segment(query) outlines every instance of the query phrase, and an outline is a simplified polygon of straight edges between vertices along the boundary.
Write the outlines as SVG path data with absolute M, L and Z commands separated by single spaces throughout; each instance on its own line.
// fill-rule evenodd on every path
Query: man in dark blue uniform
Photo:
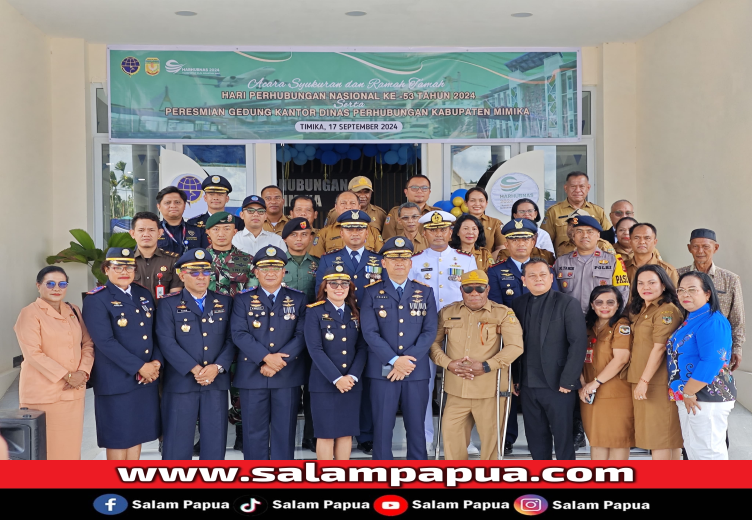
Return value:
M 260 285 L 243 291 L 235 296 L 231 326 L 233 340 L 239 351 L 233 385 L 239 389 L 243 423 L 243 452 L 245 460 L 288 460 L 294 458 L 294 444 L 301 387 L 304 382 L 305 365 L 303 351 L 306 347 L 304 337 L 304 322 L 307 299 L 302 292 L 282 285 L 288 259 L 286 252 L 273 246 L 268 246 L 259 251 L 255 259 L 254 273 Z
M 384 256 L 381 262 L 387 273 L 386 279 L 374 282 L 364 289 L 361 304 L 361 327 L 369 350 L 365 379 L 370 381 L 370 393 L 374 422 L 373 460 L 392 460 L 392 435 L 398 407 L 401 407 L 407 439 L 407 460 L 425 460 L 427 456 L 424 428 L 425 412 L 428 404 L 430 369 L 429 351 L 437 332 L 436 302 L 431 288 L 417 281 L 408 279 L 412 263 L 413 244 L 405 237 L 397 236 L 388 239 L 379 253 Z
M 187 223 L 183 219 L 183 214 L 186 208 L 187 196 L 182 190 L 174 186 L 168 186 L 160 191 L 156 196 L 157 207 L 163 218 L 160 224 L 160 236 L 157 243 L 157 248 L 181 255 L 190 249 L 208 247 L 208 241 L 204 229 Z
M 380 255 L 366 248 L 369 232 L 368 228 L 371 218 L 364 210 L 344 210 L 337 219 L 340 226 L 341 237 L 345 245 L 344 249 L 334 250 L 322 256 L 319 263 L 316 279 L 315 293 L 317 294 L 325 272 L 332 267 L 336 268 L 340 266 L 350 275 L 355 288 L 356 305 L 360 305 L 365 286 L 370 283 L 381 279 L 382 268 Z M 373 450 L 373 421 L 372 417 L 369 385 L 370 381 L 366 378 L 364 382 L 363 397 L 360 412 L 360 420 L 361 434 L 357 436 L 358 448 L 367 454 Z
M 196 226 L 200 228 L 204 228 L 210 216 L 216 213 L 225 212 L 225 208 L 230 199 L 229 195 L 232 191 L 232 187 L 229 181 L 225 177 L 216 175 L 206 177 L 202 183 L 202 189 L 204 192 L 204 200 L 207 204 L 208 211 L 205 213 L 192 218 L 187 221 L 188 224 Z M 234 215 L 234 224 L 237 230 L 242 230 L 244 227 L 244 222 L 238 215 Z
M 489 287 L 490 285 L 489 297 L 491 301 L 511 307 L 511 302 L 520 296 L 529 292 L 522 280 L 522 266 L 530 259 L 532 251 L 536 244 L 538 228 L 532 220 L 522 218 L 512 220 L 503 226 L 502 233 L 507 240 L 506 249 L 509 256 L 506 260 L 493 265 L 488 269 Z M 509 415 L 504 450 L 504 454 L 510 454 L 513 450 L 513 445 L 518 436 L 518 413 L 519 397 L 513 394 Z M 558 292 L 559 288 L 557 281 L 554 276 L 552 290 Z M 518 368 L 516 364 L 513 369 L 513 375 Z M 550 269 L 552 276 L 554 271 Z
M 199 456 L 201 460 L 224 460 L 225 456 L 228 424 L 226 412 L 229 377 L 228 370 L 235 352 L 229 325 L 232 306 L 232 297 L 208 290 L 212 275 L 210 254 L 203 249 L 193 249 L 182 255 L 175 265 L 185 286 L 181 293 L 170 293 L 157 317 L 156 333 L 160 349 L 165 359 L 164 385 L 162 402 L 163 460 L 188 460 L 192 458 L 195 426 L 198 419 L 201 439 Z

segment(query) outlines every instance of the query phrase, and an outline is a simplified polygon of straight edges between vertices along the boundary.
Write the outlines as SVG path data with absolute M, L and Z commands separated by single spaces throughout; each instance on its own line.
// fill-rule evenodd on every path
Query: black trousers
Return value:
M 518 423 L 519 397 L 513 394 L 511 399 L 509 416 L 507 422 L 505 443 L 512 445 L 515 443 L 518 437 L 519 430 Z
M 551 460 L 554 445 L 557 460 L 576 460 L 573 442 L 573 419 L 574 409 L 578 394 L 574 391 L 564 393 L 548 388 L 532 388 L 521 386 L 520 397 L 526 436 L 533 460 Z

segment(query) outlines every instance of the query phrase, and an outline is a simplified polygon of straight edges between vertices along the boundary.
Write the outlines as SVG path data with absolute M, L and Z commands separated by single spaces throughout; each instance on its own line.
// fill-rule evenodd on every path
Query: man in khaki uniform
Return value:
M 638 268 L 644 265 L 660 265 L 666 272 L 676 288 L 678 284 L 679 275 L 677 269 L 673 266 L 663 261 L 655 248 L 657 244 L 657 230 L 651 223 L 639 223 L 631 227 L 630 234 L 630 242 L 632 246 L 633 255 L 624 262 L 627 274 L 631 283 L 634 284 Z
M 564 242 L 554 242 L 554 245 L 557 252 L 557 258 L 567 254 L 575 250 L 576 246 L 572 236 L 574 232 L 571 219 L 575 217 L 592 216 L 583 210 L 576 210 L 569 214 L 559 217 L 559 219 L 564 220 L 566 219 L 567 229 L 566 227 L 568 239 Z M 601 238 L 598 238 L 597 243 L 597 247 L 603 251 L 613 255 L 616 255 L 613 244 Z
M 508 371 L 511 363 L 523 353 L 523 331 L 511 308 L 488 300 L 489 288 L 487 275 L 481 269 L 462 274 L 461 281 L 463 300 L 448 305 L 439 312 L 437 337 L 431 348 L 430 358 L 445 369 L 445 390 L 448 395 L 442 419 L 445 460 L 467 460 L 472 426 L 476 425 L 481 441 L 481 460 L 497 460 L 497 446 L 500 434 L 506 427 L 506 398 L 498 399 L 503 424 L 497 424 L 497 371 L 501 370 L 499 392 L 508 392 Z M 447 340 L 445 353 L 442 349 L 445 336 Z
M 371 180 L 364 176 L 356 176 L 348 183 L 348 190 L 356 193 L 359 200 L 360 205 L 359 209 L 367 213 L 372 219 L 370 225 L 374 227 L 381 233 L 387 214 L 381 207 L 371 204 L 371 200 L 373 192 L 373 188 Z M 325 226 L 336 221 L 338 215 L 333 207 L 328 214 L 324 224 Z
M 335 203 L 336 216 L 330 224 L 319 230 L 318 235 L 314 238 L 313 245 L 309 252 L 312 255 L 321 258 L 327 253 L 334 250 L 342 249 L 345 245 L 340 233 L 341 225 L 335 220 L 345 211 L 357 211 L 360 207 L 360 203 L 357 195 L 351 191 L 340 192 Z M 366 248 L 372 251 L 379 251 L 383 244 L 382 237 L 376 228 L 369 225 L 367 231 Z
M 425 175 L 416 175 L 407 180 L 404 191 L 407 201 L 415 203 L 421 211 L 421 216 L 439 209 L 435 207 L 428 205 L 427 201 L 431 193 L 431 186 L 430 181 Z M 382 229 L 382 237 L 386 240 L 394 236 L 405 236 L 404 226 L 399 218 L 399 206 L 395 206 L 390 211 Z M 421 224 L 418 229 L 422 232 L 423 227 Z
M 284 196 L 282 190 L 273 184 L 262 189 L 261 196 L 266 201 L 266 220 L 263 224 L 263 230 L 274 233 L 281 237 L 284 227 L 290 218 L 283 213 L 284 207 Z
M 567 233 L 567 221 L 560 217 L 568 216 L 574 211 L 580 209 L 586 211 L 589 215 L 596 219 L 603 229 L 607 230 L 612 227 L 603 208 L 587 201 L 587 196 L 590 189 L 589 178 L 585 172 L 573 172 L 568 174 L 564 186 L 567 199 L 550 207 L 546 212 L 544 221 L 540 228 L 548 232 L 554 245 L 556 256 L 558 257 L 572 250 L 561 252 L 558 245 L 565 243 L 569 240 Z
M 429 247 L 428 241 L 424 235 L 420 230 L 421 226 L 419 222 L 421 215 L 421 211 L 417 204 L 411 202 L 407 202 L 398 207 L 398 217 L 404 228 L 404 236 L 408 238 L 413 243 L 414 251 L 416 255 Z

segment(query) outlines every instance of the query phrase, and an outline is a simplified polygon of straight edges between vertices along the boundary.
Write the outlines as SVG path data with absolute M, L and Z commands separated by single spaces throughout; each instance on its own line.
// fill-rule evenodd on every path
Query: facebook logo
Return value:
M 128 506 L 128 501 L 122 496 L 114 494 L 105 494 L 107 495 L 102 495 L 95 499 L 93 505 L 97 512 L 107 515 L 115 515 L 124 512 Z

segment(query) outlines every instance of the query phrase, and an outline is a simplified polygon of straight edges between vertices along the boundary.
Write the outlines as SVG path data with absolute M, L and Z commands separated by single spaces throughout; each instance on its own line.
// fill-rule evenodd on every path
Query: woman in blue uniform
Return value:
M 359 314 L 355 302 L 355 289 L 350 277 L 340 265 L 326 271 L 317 295 L 318 301 L 307 306 L 305 325 L 305 338 L 312 361 L 309 382 L 314 433 L 317 440 L 316 451 L 318 460 L 349 460 L 351 451 L 352 437 L 360 434 L 359 420 L 362 386 L 360 379 L 367 357 L 367 347 L 359 327 Z
M 133 282 L 135 275 L 134 251 L 126 248 L 110 248 L 101 269 L 109 279 L 106 284 L 89 292 L 83 303 L 83 319 L 94 342 L 96 358 L 91 377 L 95 395 L 95 413 L 98 445 L 107 449 L 107 460 L 139 460 L 142 443 L 155 440 L 161 433 L 157 379 L 162 360 L 154 341 L 154 302 L 148 290 Z

